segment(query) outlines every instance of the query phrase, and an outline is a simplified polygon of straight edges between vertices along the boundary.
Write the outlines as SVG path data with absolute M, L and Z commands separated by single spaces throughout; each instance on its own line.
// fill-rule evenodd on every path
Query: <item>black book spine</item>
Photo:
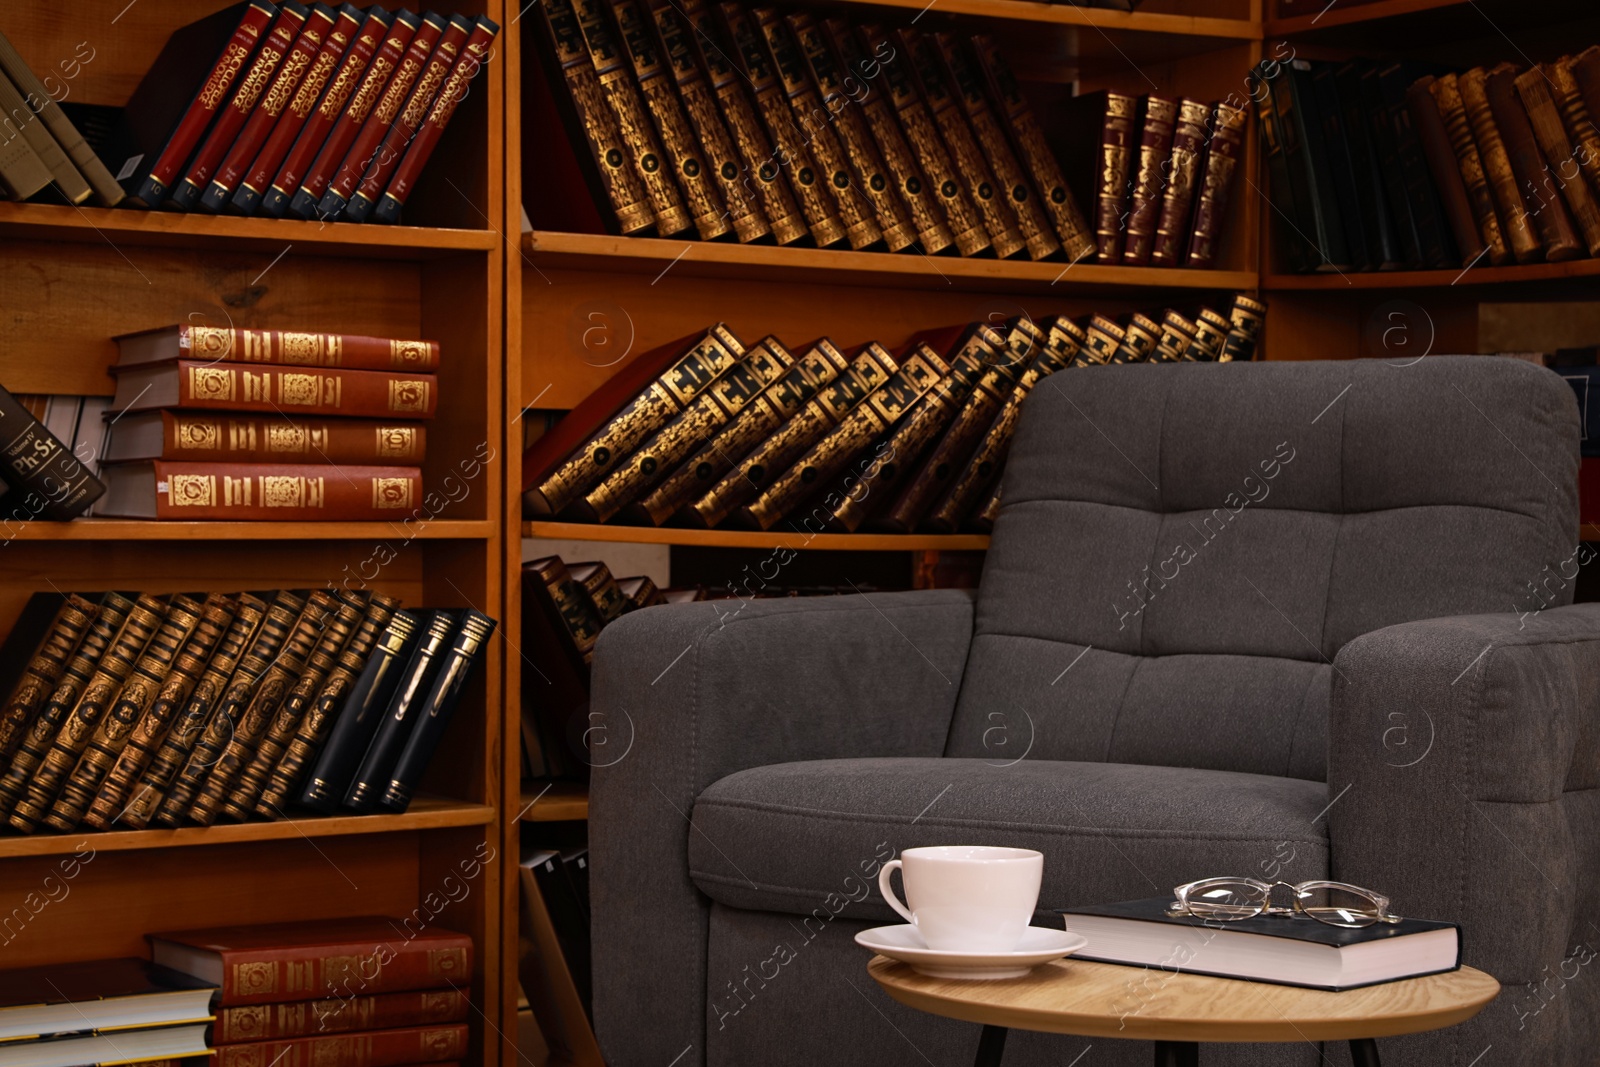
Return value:
M 592 970 L 590 928 L 570 882 L 563 872 L 563 861 L 559 854 L 552 854 L 534 866 L 534 878 L 544 903 L 574 985 L 587 1014 L 591 1014 Z
M 41 518 L 65 521 L 80 515 L 105 492 L 105 487 L 69 449 L 24 408 L 9 391 L 0 386 L 0 476 L 11 490 L 4 497 L 4 522 Z
M 1317 258 L 1309 240 L 1300 227 L 1301 212 L 1289 171 L 1286 140 L 1276 101 L 1278 90 L 1275 86 L 1284 80 L 1281 72 L 1273 79 L 1268 78 L 1264 69 L 1259 68 L 1261 98 L 1257 108 L 1261 148 L 1266 161 L 1269 195 L 1266 200 L 1271 210 L 1271 223 L 1286 265 L 1295 272 L 1307 272 L 1314 268 Z
M 422 705 L 413 715 L 416 725 L 411 731 L 386 787 L 377 804 L 385 810 L 397 813 L 405 811 L 454 711 L 472 667 L 497 624 L 495 620 L 475 610 L 468 610 L 443 656 L 443 661 Z
M 298 799 L 298 803 L 325 812 L 335 810 L 378 725 L 378 721 L 388 707 L 421 627 L 417 617 L 410 612 L 400 611 L 394 613 L 377 641 L 361 674 L 352 688 L 329 733 L 328 738 Z
M 456 627 L 455 615 L 443 610 L 432 613 L 411 657 L 401 675 L 393 697 L 378 720 L 375 733 L 343 798 L 343 805 L 357 812 L 370 812 L 376 805 L 424 708 L 425 699 L 442 662 L 447 644 Z
M 1383 69 L 1378 77 L 1389 121 L 1396 131 L 1397 163 L 1403 175 L 1403 185 L 1416 226 L 1423 262 L 1429 267 L 1447 269 L 1463 262 L 1446 224 L 1419 140 L 1412 125 L 1411 114 L 1405 97 L 1406 89 L 1415 79 L 1413 71 L 1399 64 L 1393 64 Z
M 1313 65 L 1307 79 L 1320 122 L 1331 182 L 1352 264 L 1360 269 L 1374 269 L 1378 265 L 1368 239 L 1369 224 L 1362 212 L 1357 193 L 1357 176 L 1335 81 L 1335 64 L 1320 62 Z
M 1399 236 L 1399 245 L 1403 256 L 1402 267 L 1419 268 L 1424 265 L 1424 257 L 1416 221 L 1413 217 L 1402 169 L 1399 164 L 1398 138 L 1384 101 L 1376 65 L 1367 64 L 1362 67 L 1359 79 L 1362 106 L 1372 133 L 1374 152 L 1382 162 L 1381 171 L 1384 184 L 1385 201 Z
M 1273 88 L 1274 99 L 1285 122 L 1289 139 L 1286 148 L 1291 180 L 1302 215 L 1301 227 L 1313 244 L 1320 261 L 1317 270 L 1348 270 L 1352 262 L 1337 204 L 1319 113 L 1312 98 L 1308 63 L 1297 61 L 1290 64 Z
M 1339 67 L 1334 75 L 1337 98 L 1344 117 L 1344 129 L 1356 184 L 1355 189 L 1359 214 L 1365 229 L 1369 256 L 1376 269 L 1393 269 L 1404 260 L 1398 234 L 1389 212 L 1384 191 L 1383 162 L 1372 142 L 1369 126 L 1362 103 L 1359 64 L 1348 63 Z

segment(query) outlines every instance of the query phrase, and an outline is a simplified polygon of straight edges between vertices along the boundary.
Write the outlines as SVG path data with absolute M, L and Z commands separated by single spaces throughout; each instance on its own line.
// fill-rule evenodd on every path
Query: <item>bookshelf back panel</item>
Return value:
M 1476 300 L 1435 290 L 1404 291 L 1397 288 L 1389 290 L 1294 292 L 1272 292 L 1266 297 L 1269 308 L 1262 344 L 1265 359 L 1306 359 L 1383 358 L 1401 366 L 1426 355 L 1478 353 L 1478 317 Z

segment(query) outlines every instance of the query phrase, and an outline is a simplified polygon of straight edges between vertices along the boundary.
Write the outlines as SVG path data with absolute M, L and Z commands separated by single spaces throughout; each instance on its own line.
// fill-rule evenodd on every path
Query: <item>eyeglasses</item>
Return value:
M 1314 880 L 1295 884 L 1280 882 L 1269 883 L 1250 878 L 1228 876 L 1204 879 L 1175 887 L 1175 901 L 1167 909 L 1167 915 L 1178 916 L 1186 915 L 1205 920 L 1236 921 L 1260 915 L 1302 915 L 1329 925 L 1348 928 L 1362 928 L 1381 923 L 1398 923 L 1402 919 L 1389 913 L 1389 898 L 1373 891 L 1342 882 Z M 1279 887 L 1287 888 L 1292 894 L 1290 907 L 1273 906 L 1272 891 Z

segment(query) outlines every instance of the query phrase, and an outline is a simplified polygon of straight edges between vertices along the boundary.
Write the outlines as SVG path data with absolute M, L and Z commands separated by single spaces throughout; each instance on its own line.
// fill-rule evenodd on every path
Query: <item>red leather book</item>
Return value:
M 415 512 L 422 500 L 420 467 L 363 467 L 328 464 L 271 464 L 156 462 L 123 464 L 105 469 L 108 490 L 96 513 L 111 516 L 154 520 L 353 521 L 401 519 Z
M 279 1067 L 319 1067 L 326 1064 L 336 1064 L 340 1067 L 395 1067 L 420 1061 L 466 1056 L 469 1029 L 464 1023 L 437 1027 L 416 1027 L 221 1046 L 216 1049 L 215 1067 L 259 1067 L 269 1064 Z
M 1206 125 L 1212 110 L 1209 104 L 1185 98 L 1179 102 L 1158 223 L 1149 263 L 1156 266 L 1175 267 L 1181 262 L 1190 232 L 1190 219 L 1207 137 Z
M 248 67 L 241 77 L 228 104 L 220 110 L 201 147 L 189 163 L 186 177 L 169 191 L 167 203 L 187 212 L 195 208 L 211 177 L 240 133 L 298 35 L 309 14 L 308 9 L 293 0 L 282 0 L 278 16 L 258 47 Z
M 1143 123 L 1135 165 L 1136 181 L 1132 192 L 1123 255 L 1123 265 L 1148 265 L 1152 251 L 1165 182 L 1165 168 L 1170 158 L 1178 107 L 1177 101 L 1152 94 L 1145 99 Z
M 1212 268 L 1216 260 L 1220 234 L 1233 187 L 1242 148 L 1247 109 L 1223 102 L 1217 105 L 1213 115 L 1211 135 L 1201 177 L 1196 188 L 1194 218 L 1184 266 L 1200 269 Z
M 220 1009 L 216 1012 L 212 1041 L 216 1046 L 336 1033 L 446 1024 L 466 1020 L 469 1006 L 466 989 L 439 989 L 240 1006 Z
M 423 462 L 426 444 L 426 429 L 423 423 L 372 419 L 302 419 L 273 414 L 261 417 L 231 416 L 213 412 L 155 411 L 123 416 L 111 427 L 103 463 L 157 460 L 239 463 L 322 463 L 388 466 L 417 466 Z
M 383 93 L 366 118 L 332 177 L 314 213 L 325 219 L 337 218 L 373 160 L 384 137 L 398 117 L 408 96 L 427 67 L 431 58 L 447 29 L 455 26 L 438 13 L 426 14 Z
M 435 341 L 365 337 L 358 335 L 211 327 L 184 324 L 116 336 L 119 349 L 118 368 L 179 359 L 383 370 L 434 371 L 439 367 L 440 345 Z
M 421 125 L 416 131 L 384 188 L 363 186 L 351 203 L 370 197 L 375 189 L 381 192 L 373 217 L 376 222 L 395 223 L 406 200 L 459 104 L 466 98 L 472 81 L 484 65 L 500 27 L 486 16 L 479 16 L 475 27 Z
M 227 94 L 279 9 L 265 0 L 254 0 L 236 11 L 221 12 L 175 32 L 129 100 L 118 129 L 118 151 L 110 162 L 129 197 L 153 208 L 161 204 L 226 99 Z M 235 27 L 204 77 L 185 105 L 176 93 L 184 90 L 176 71 L 190 67 L 204 51 L 216 28 L 232 21 Z
M 212 179 L 199 199 L 200 209 L 213 213 L 221 212 L 287 106 L 298 90 L 340 16 L 324 3 L 318 2 L 313 5 L 294 42 L 282 60 L 268 88 L 262 93 L 248 119 L 230 147 Z
M 119 370 L 111 410 L 118 412 L 173 408 L 232 411 L 260 411 L 283 415 L 347 415 L 359 417 L 420 419 L 433 417 L 437 401 L 437 383 L 435 375 L 325 368 L 295 369 L 189 360 L 176 361 Z
M 350 221 L 365 222 L 407 146 L 425 119 L 475 26 L 472 20 L 458 14 L 451 16 L 448 26 L 438 41 L 400 109 L 393 118 L 371 158 L 361 165 L 354 189 L 347 197 L 343 212 Z
M 289 113 L 263 149 L 262 156 L 249 179 L 234 200 L 243 209 L 240 200 L 251 201 L 247 194 L 259 192 L 256 198 L 262 211 L 273 217 L 282 217 L 286 212 L 306 173 L 336 124 L 350 98 L 364 79 L 390 25 L 391 17 L 380 7 L 374 6 L 340 59 L 320 98 L 313 95 L 309 101 L 298 98 L 291 105 Z M 302 122 L 297 134 L 286 125 L 296 119 L 303 107 L 311 109 L 298 120 Z M 271 156 L 280 151 L 284 152 L 280 160 L 267 165 Z
M 1129 199 L 1131 163 L 1134 152 L 1135 128 L 1139 102 L 1135 96 L 1107 90 L 1104 94 L 1104 115 L 1101 132 L 1101 156 L 1097 187 L 1095 192 L 1096 218 L 1097 260 L 1102 263 L 1120 264 L 1124 247 L 1124 218 Z
M 421 17 L 402 9 L 394 17 L 364 73 L 357 88 L 352 93 L 310 163 L 306 164 L 297 189 L 291 195 L 284 210 L 309 219 L 314 213 L 336 170 L 384 91 L 422 22 Z M 313 123 L 308 125 L 290 158 L 292 163 L 302 144 L 311 134 Z M 270 211 L 275 197 L 269 196 L 266 203 Z M 280 192 L 274 182 L 274 193 Z M 325 109 L 319 107 L 319 116 Z

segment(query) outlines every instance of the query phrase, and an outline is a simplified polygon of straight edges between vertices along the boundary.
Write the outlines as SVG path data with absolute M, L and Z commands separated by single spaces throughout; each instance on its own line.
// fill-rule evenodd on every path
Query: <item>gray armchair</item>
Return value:
M 1387 892 L 1400 913 L 1461 921 L 1467 962 L 1497 976 L 1506 990 L 1476 1021 L 1435 1035 L 1383 1042 L 1398 1064 L 1587 1064 L 1600 1039 L 1600 760 L 1600 605 L 1569 606 L 1577 563 L 1577 416 L 1569 389 L 1553 374 L 1514 360 L 1463 356 L 1399 367 L 1373 362 L 1098 367 L 1049 377 L 1028 401 L 1007 469 L 1003 505 L 979 590 L 716 602 L 643 610 L 605 629 L 597 648 L 593 706 L 612 746 L 594 775 L 591 805 L 596 1027 L 609 1067 L 914 1067 L 970 1064 L 979 1028 L 919 1014 L 887 999 L 867 976 L 856 930 L 896 920 L 873 885 L 879 865 L 909 846 L 964 841 L 1034 847 L 1046 855 L 1040 922 L 1052 908 L 1162 894 L 1183 881 L 1226 873 L 1292 881 L 1332 876 Z M 1089 1041 L 1014 1032 L 1006 1065 L 1073 1064 Z M 1321 1064 L 1320 1047 L 1208 1046 L 1207 1064 Z M 1150 1063 L 1149 1045 L 1095 1041 L 1083 1067 Z M 782 550 L 740 579 L 750 593 L 782 574 Z

